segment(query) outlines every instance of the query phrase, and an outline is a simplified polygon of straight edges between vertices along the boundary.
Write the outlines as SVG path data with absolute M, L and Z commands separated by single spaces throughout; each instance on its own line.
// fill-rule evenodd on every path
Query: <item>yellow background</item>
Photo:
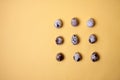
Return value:
M 0 80 L 120 80 L 120 0 L 0 0 Z M 74 34 L 78 34 L 80 38 L 80 44 L 74 47 L 71 42 L 71 36 Z M 63 20 L 64 24 L 63 28 L 57 30 L 54 26 L 54 21 L 59 18 Z M 96 34 L 98 38 L 97 43 L 91 45 L 88 41 L 88 36 L 93 33 Z M 74 62 L 73 57 L 75 51 L 79 51 L 82 54 L 83 58 L 81 62 Z M 91 54 L 95 51 L 99 52 L 100 60 L 94 64 L 90 58 Z M 86 21 L 91 17 L 95 19 L 96 23 L 95 28 L 88 28 L 86 25 Z M 55 38 L 60 35 L 63 36 L 65 40 L 64 44 L 60 46 L 55 45 Z M 77 17 L 80 21 L 80 25 L 75 28 L 71 26 L 70 22 L 72 17 Z M 64 52 L 65 57 L 64 61 L 60 62 L 56 62 L 56 54 L 59 52 Z

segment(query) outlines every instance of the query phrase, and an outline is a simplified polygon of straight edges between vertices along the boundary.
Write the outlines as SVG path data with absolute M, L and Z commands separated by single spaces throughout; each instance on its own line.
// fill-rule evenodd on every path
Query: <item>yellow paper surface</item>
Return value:
M 120 24 L 120 0 L 0 0 L 0 80 L 120 80 Z M 74 34 L 78 34 L 80 38 L 80 44 L 75 46 L 71 44 L 71 36 Z M 92 62 L 90 57 L 93 51 L 98 51 L 100 56 L 100 60 L 95 63 Z M 75 51 L 79 51 L 82 54 L 83 58 L 80 62 L 74 62 L 73 57 Z M 91 17 L 95 19 L 96 23 L 95 27 L 89 29 L 86 25 L 87 20 Z M 63 20 L 64 26 L 60 29 L 56 29 L 54 26 L 54 21 L 59 18 Z M 91 45 L 88 41 L 89 34 L 94 34 L 98 37 L 98 41 L 94 44 Z M 58 36 L 63 36 L 65 41 L 64 45 L 58 46 L 55 43 L 55 38 Z M 71 27 L 71 19 L 76 16 L 80 21 L 80 25 L 77 27 Z M 61 62 L 56 62 L 56 54 L 62 51 L 66 58 Z

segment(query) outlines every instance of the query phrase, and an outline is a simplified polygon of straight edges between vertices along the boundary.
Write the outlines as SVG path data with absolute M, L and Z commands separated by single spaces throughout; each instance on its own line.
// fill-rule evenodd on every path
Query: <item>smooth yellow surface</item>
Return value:
M 0 0 L 0 80 L 120 80 L 120 0 Z M 80 38 L 80 44 L 76 46 L 71 45 L 71 38 L 72 34 L 78 34 Z M 100 60 L 94 64 L 90 58 L 92 51 L 97 51 L 100 56 Z M 64 24 L 63 28 L 57 30 L 54 26 L 54 21 L 59 18 L 63 20 Z M 93 33 L 96 34 L 98 38 L 97 43 L 91 45 L 88 41 L 88 36 Z M 86 25 L 86 21 L 91 17 L 95 19 L 96 23 L 95 28 L 88 28 Z M 79 51 L 83 57 L 82 61 L 78 62 L 78 63 L 73 60 L 73 55 L 75 51 Z M 70 22 L 72 17 L 78 17 L 80 21 L 80 25 L 75 28 L 71 26 Z M 55 38 L 60 35 L 63 36 L 65 40 L 64 44 L 60 46 L 55 45 Z M 61 62 L 57 62 L 55 57 L 58 52 L 63 52 L 65 56 L 65 60 Z

